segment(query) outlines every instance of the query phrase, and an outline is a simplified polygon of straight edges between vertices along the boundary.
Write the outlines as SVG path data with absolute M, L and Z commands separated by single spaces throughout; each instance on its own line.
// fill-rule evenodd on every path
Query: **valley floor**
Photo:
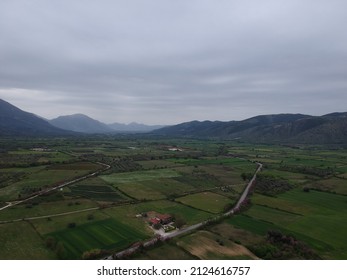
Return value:
M 138 259 L 347 259 L 346 237 L 347 169 L 347 151 L 343 149 L 300 146 L 251 145 L 229 141 L 222 142 L 182 139 L 139 139 L 134 137 L 127 139 L 106 137 L 101 139 L 52 139 L 25 141 L 18 140 L 11 143 L 4 143 L 4 150 L 0 155 L 0 243 L 0 259 L 89 259 L 109 256 Z M 192 231 L 165 241 L 160 241 L 148 247 L 142 245 L 156 237 L 147 213 L 154 213 L 171 218 L 176 232 L 194 225 L 201 225 Z M 256 162 L 262 163 L 263 167 L 255 182 L 249 185 L 251 193 L 237 204 L 257 168 Z M 116 254 L 129 247 L 138 248 L 131 254 Z M 232 215 L 224 217 L 222 213 L 228 213 Z

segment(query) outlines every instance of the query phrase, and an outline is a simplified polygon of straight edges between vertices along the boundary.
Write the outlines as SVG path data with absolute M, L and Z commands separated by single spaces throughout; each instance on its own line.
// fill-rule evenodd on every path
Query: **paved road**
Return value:
M 259 166 L 258 167 L 254 174 L 252 178 L 249 182 L 241 196 L 237 203 L 233 208 L 233 209 L 228 212 L 224 213 L 224 216 L 227 216 L 233 214 L 235 211 L 236 209 L 237 211 L 245 200 L 248 195 L 250 190 L 254 183 L 256 179 L 258 172 L 260 172 L 263 166 L 261 163 L 257 162 L 255 163 Z

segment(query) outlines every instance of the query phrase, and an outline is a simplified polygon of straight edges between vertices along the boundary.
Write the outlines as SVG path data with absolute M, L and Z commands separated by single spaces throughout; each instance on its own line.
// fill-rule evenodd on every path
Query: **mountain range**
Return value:
M 62 136 L 73 135 L 73 132 L 64 130 L 53 126 L 45 120 L 31 113 L 23 111 L 9 103 L 1 99 L 0 100 L 0 136 Z
M 110 127 L 103 123 L 93 119 L 85 115 L 81 114 L 73 114 L 75 115 L 61 116 L 60 116 L 56 118 L 49 121 L 50 124 L 54 126 L 59 128 L 76 132 L 87 133 L 109 133 L 114 131 Z
M 164 127 L 165 126 L 151 126 L 142 124 L 134 123 L 127 124 L 115 123 L 108 125 L 82 114 L 76 114 L 65 116 L 61 116 L 51 120 L 47 120 L 31 113 L 26 112 L 1 99 L 0 100 L 0 136 L 41 136 L 74 135 L 77 133 L 85 133 L 90 134 L 101 133 L 132 133 L 147 132 Z
M 61 116 L 57 118 L 50 120 L 50 124 L 62 129 L 85 133 L 113 133 L 117 132 L 128 133 L 133 133 L 148 132 L 152 131 L 156 129 L 162 128 L 165 126 L 156 125 L 152 126 L 148 125 L 140 124 L 133 122 L 129 124 L 114 123 L 110 124 L 106 124 L 91 118 L 85 115 L 81 114 L 75 114 L 73 115 Z
M 209 138 L 231 140 L 241 140 L 246 142 L 269 143 L 299 143 L 322 144 L 347 144 L 347 112 L 343 113 L 336 113 L 320 116 L 314 116 L 298 114 L 289 114 L 263 115 L 254 117 L 241 121 L 232 121 L 228 122 L 214 121 L 196 121 L 188 122 L 164 128 L 154 131 L 155 135 L 160 135 L 174 137 L 184 137 Z
M 153 136 L 185 137 L 211 139 L 238 140 L 246 142 L 263 143 L 298 143 L 321 144 L 347 144 L 347 112 L 341 113 L 333 113 L 321 116 L 314 116 L 299 114 L 287 114 L 265 115 L 253 117 L 245 120 L 224 122 L 220 121 L 194 121 L 166 127 L 158 126 L 148 126 L 136 123 L 124 124 L 114 123 L 108 125 L 81 114 L 77 114 L 68 116 L 62 116 L 52 120 L 46 120 L 31 113 L 25 112 L 5 101 L 0 99 L 0 136 L 57 136 L 82 135 L 85 133 L 116 133 L 151 132 Z

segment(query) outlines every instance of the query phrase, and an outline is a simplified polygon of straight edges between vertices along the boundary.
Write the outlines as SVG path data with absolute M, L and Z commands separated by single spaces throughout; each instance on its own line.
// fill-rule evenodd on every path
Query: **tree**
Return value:
M 159 230 L 161 228 L 161 224 L 159 223 L 155 224 L 153 226 L 154 229 Z
M 175 216 L 174 219 L 174 221 L 175 227 L 180 228 L 184 225 L 186 224 L 186 222 L 183 218 L 179 216 Z

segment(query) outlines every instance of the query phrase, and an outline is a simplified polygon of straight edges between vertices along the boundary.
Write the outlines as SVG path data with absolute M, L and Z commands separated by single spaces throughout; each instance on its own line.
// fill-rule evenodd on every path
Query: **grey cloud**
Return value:
M 347 2 L 338 0 L 325 1 L 321 0 L 269 0 L 263 1 L 209 0 L 171 1 L 167 0 L 91 1 L 25 1 L 14 0 L 0 2 L 0 96 L 38 114 L 50 117 L 78 111 L 107 122 L 119 121 L 123 122 L 140 121 L 148 123 L 174 123 L 196 119 L 218 119 L 225 120 L 240 119 L 259 114 L 287 112 L 318 114 L 346 110 L 347 38 L 345 31 Z

